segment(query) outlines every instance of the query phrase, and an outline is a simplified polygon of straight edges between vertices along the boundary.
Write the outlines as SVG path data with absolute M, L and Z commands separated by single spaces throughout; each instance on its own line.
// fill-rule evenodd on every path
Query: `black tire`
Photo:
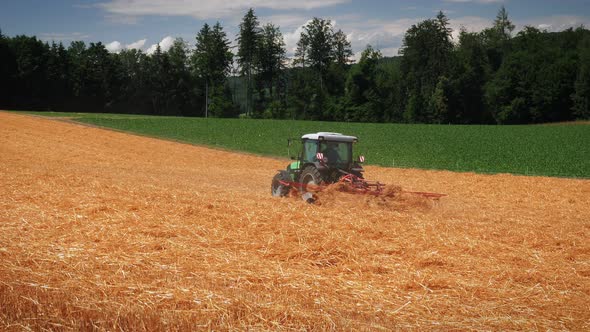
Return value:
M 308 190 L 308 185 L 315 186 L 320 186 L 324 184 L 323 179 L 319 171 L 315 166 L 309 166 L 304 169 L 300 175 L 299 180 L 302 195 L 310 191 L 317 191 L 310 187 Z
M 288 195 L 290 190 L 290 186 L 286 186 L 279 181 L 290 181 L 290 179 L 286 178 L 285 179 L 285 174 L 282 173 L 282 172 L 275 175 L 272 180 L 271 187 L 271 195 L 274 197 L 284 197 Z

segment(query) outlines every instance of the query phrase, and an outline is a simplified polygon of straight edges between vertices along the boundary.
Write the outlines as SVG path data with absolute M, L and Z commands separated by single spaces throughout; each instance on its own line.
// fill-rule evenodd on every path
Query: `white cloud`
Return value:
M 193 1 L 179 0 L 145 0 L 141 1 L 125 0 L 108 0 L 110 1 L 98 3 L 97 6 L 109 13 L 110 20 L 113 20 L 112 15 L 124 17 L 123 22 L 134 22 L 130 18 L 150 15 L 165 16 L 191 16 L 200 19 L 205 19 L 215 17 L 230 17 L 238 14 L 242 15 L 244 11 L 250 8 L 280 10 L 288 10 L 299 9 L 308 10 L 318 8 L 333 6 L 339 4 L 350 2 L 352 0 L 299 0 L 295 1 L 273 0 L 234 0 L 230 1 L 208 0 Z
M 113 41 L 113 42 L 106 44 L 105 47 L 108 51 L 112 53 L 116 53 L 120 52 L 123 48 L 123 45 L 118 41 Z
M 109 52 L 114 53 L 118 53 L 123 50 L 126 49 L 142 49 L 147 39 L 142 39 L 135 42 L 125 45 L 118 41 L 114 41 L 109 43 L 105 45 L 105 47 Z M 154 45 L 154 49 L 155 51 L 155 47 Z
M 173 44 L 175 39 L 171 36 L 165 36 L 160 43 L 151 45 L 146 51 L 146 54 L 150 55 L 154 53 L 156 50 L 158 45 L 159 45 L 162 52 L 166 52 L 170 49 Z
M 292 31 L 284 33 L 283 36 L 288 56 L 293 56 L 297 47 L 297 45 L 296 45 L 300 38 L 301 34 L 303 31 L 303 27 L 308 24 L 311 20 L 307 20 L 301 24 L 295 29 Z
M 147 40 L 148 39 L 142 39 L 137 41 L 126 45 L 125 48 L 128 49 L 142 49 L 145 44 Z
M 561 31 L 570 28 L 575 28 L 581 25 L 587 26 L 590 25 L 590 17 L 573 16 L 563 15 L 554 15 L 556 16 L 542 17 L 529 19 L 517 22 L 514 22 L 517 27 L 516 30 L 518 31 L 522 30 L 526 26 L 533 26 L 543 30 L 547 30 L 552 32 Z
M 354 59 L 359 59 L 362 51 L 369 45 L 380 50 L 384 56 L 392 56 L 397 55 L 397 51 L 401 46 L 404 34 L 411 26 L 423 20 L 423 18 L 405 18 L 394 20 L 370 19 L 368 20 L 362 17 L 356 17 L 352 21 L 350 17 L 346 20 L 339 19 L 340 24 L 335 28 L 341 29 L 347 34 L 348 38 L 351 43 L 353 51 L 355 54 Z

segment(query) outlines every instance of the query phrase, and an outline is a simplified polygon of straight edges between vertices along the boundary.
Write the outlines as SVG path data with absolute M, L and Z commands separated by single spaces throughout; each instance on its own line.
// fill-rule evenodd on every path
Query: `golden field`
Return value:
M 295 197 L 281 199 L 270 197 L 270 179 L 288 161 L 212 149 L 116 132 L 60 121 L 0 112 L 0 330 L 247 330 L 380 330 L 403 329 L 426 330 L 590 330 L 590 180 L 367 167 L 366 177 L 413 191 L 427 191 L 448 194 L 436 202 L 405 194 L 391 198 L 353 195 L 330 191 L 320 195 L 320 205 L 310 205 Z

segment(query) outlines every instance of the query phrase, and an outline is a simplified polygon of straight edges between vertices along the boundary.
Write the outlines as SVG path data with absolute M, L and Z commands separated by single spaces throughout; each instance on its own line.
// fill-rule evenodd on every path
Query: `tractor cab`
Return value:
M 301 138 L 301 148 L 300 152 L 294 162 L 289 165 L 286 170 L 281 170 L 273 179 L 271 187 L 271 193 L 275 196 L 286 196 L 293 186 L 299 191 L 304 193 L 310 190 L 310 188 L 337 182 L 347 176 L 363 179 L 363 169 L 360 163 L 364 162 L 364 157 L 360 156 L 357 161 L 353 157 L 353 145 L 358 141 L 357 137 L 344 135 L 339 133 L 327 132 L 320 132 L 303 135 Z
M 318 162 L 324 166 L 329 167 L 348 168 L 352 162 L 352 144 L 357 141 L 357 138 L 353 136 L 349 136 L 333 133 L 318 133 L 316 134 L 307 134 L 302 137 L 302 149 L 300 161 L 303 163 L 313 163 Z
M 353 157 L 353 145 L 358 141 L 357 137 L 344 135 L 339 133 L 327 132 L 319 132 L 317 133 L 303 135 L 301 138 L 301 149 L 297 158 L 292 157 L 295 161 L 288 166 L 287 170 L 292 181 L 301 182 L 301 175 L 306 168 L 313 168 L 321 177 L 321 182 L 326 183 L 333 183 L 339 180 L 345 174 L 351 173 L 362 178 L 363 167 L 359 164 L 364 162 L 364 157 L 360 156 L 356 161 Z
M 299 160 L 301 166 L 305 167 L 311 163 L 321 170 L 338 168 L 336 169 L 350 170 L 353 163 L 352 152 L 353 154 L 353 144 L 358 141 L 357 137 L 344 135 L 337 133 L 324 132 L 302 135 L 302 148 Z

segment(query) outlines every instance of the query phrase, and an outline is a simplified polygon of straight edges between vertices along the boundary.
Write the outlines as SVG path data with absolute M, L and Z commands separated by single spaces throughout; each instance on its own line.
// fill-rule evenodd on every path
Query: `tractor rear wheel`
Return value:
M 284 197 L 288 195 L 290 190 L 290 187 L 283 184 L 281 181 L 286 182 L 290 181 L 289 177 L 285 178 L 285 174 L 282 173 L 282 172 L 275 175 L 272 180 L 271 187 L 271 193 L 273 197 Z

